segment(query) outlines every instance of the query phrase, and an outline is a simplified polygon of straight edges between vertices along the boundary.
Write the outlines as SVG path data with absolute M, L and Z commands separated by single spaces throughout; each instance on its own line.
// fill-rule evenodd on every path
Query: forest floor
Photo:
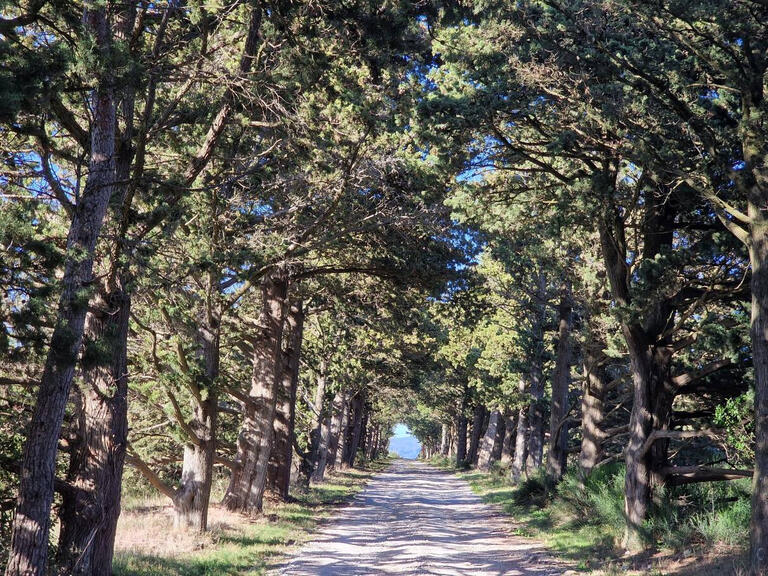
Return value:
M 690 541 L 678 550 L 662 548 L 629 558 L 622 555 L 614 536 L 586 518 L 578 518 L 565 514 L 560 510 L 520 503 L 516 487 L 498 474 L 473 470 L 457 471 L 453 463 L 439 458 L 430 463 L 445 470 L 449 470 L 471 486 L 473 492 L 485 503 L 492 506 L 507 516 L 506 525 L 516 534 L 542 543 L 552 555 L 572 563 L 579 574 L 597 576 L 746 576 L 744 547 L 720 544 L 706 545 Z
M 123 507 L 118 527 L 115 558 L 113 568 L 115 576 L 232 576 L 264 574 L 276 565 L 287 551 L 307 541 L 318 526 L 351 501 L 374 475 L 388 466 L 390 461 L 373 462 L 363 469 L 351 469 L 329 475 L 327 482 L 304 491 L 291 493 L 295 500 L 289 503 L 266 501 L 264 515 L 256 519 L 229 512 L 217 505 L 212 504 L 209 513 L 209 532 L 205 534 L 181 533 L 172 530 L 173 510 L 166 498 L 128 498 Z M 211 501 L 220 501 L 219 496 Z
M 573 573 L 567 564 L 557 561 L 534 540 L 514 535 L 507 520 L 495 507 L 484 504 L 480 497 L 473 493 L 468 484 L 454 475 L 418 461 L 396 460 L 390 468 L 374 476 L 363 491 L 329 523 L 323 526 L 315 538 L 290 558 L 278 573 L 293 576 L 428 575 L 479 576 L 546 576 Z

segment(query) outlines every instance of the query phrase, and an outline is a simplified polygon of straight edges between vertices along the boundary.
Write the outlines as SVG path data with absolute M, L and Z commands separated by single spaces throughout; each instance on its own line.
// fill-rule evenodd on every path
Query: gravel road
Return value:
M 460 478 L 416 461 L 396 460 L 389 469 L 374 476 L 361 494 L 332 520 L 321 528 L 315 539 L 303 547 L 280 568 L 279 574 L 294 576 L 434 575 L 471 576 L 546 576 L 563 574 L 567 568 L 550 557 L 541 547 L 531 540 L 514 536 L 509 531 L 509 519 L 504 519 L 495 509 L 483 503 Z

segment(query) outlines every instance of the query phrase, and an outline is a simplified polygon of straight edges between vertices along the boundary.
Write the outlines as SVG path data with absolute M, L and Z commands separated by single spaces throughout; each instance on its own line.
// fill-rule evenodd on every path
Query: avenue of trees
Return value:
M 393 424 L 404 420 L 423 443 L 425 455 L 451 456 L 459 466 L 499 467 L 515 482 L 541 474 L 552 487 L 575 470 L 583 481 L 603 465 L 624 464 L 623 549 L 636 553 L 649 545 L 645 528 L 653 513 L 654 495 L 665 488 L 752 478 L 749 564 L 752 575 L 768 574 L 768 70 L 768 2 L 757 0 L 324 1 L 216 0 L 144 2 L 5 0 L 0 9 L 0 551 L 6 576 L 110 575 L 124 475 L 145 480 L 173 505 L 176 530 L 206 531 L 214 474 L 225 473 L 229 483 L 220 505 L 238 513 L 259 515 L 267 492 L 286 500 L 292 485 L 322 482 L 327 472 L 384 454 Z

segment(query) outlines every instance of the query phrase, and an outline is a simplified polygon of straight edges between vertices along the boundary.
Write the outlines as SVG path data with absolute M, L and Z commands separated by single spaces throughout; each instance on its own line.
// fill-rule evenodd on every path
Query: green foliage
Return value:
M 748 464 L 754 461 L 754 432 L 755 428 L 752 413 L 754 405 L 754 392 L 750 390 L 739 396 L 726 399 L 724 403 L 719 405 L 715 409 L 714 422 L 716 426 L 725 430 L 727 442 L 729 449 L 729 461 L 735 464 L 740 463 Z

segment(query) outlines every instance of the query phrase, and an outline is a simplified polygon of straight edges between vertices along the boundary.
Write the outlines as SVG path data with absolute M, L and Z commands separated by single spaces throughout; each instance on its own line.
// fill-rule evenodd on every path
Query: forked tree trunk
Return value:
M 244 404 L 244 419 L 238 438 L 236 465 L 222 504 L 230 510 L 255 514 L 261 512 L 265 487 L 268 464 L 273 444 L 273 424 L 276 408 L 277 390 L 281 383 L 281 347 L 288 280 L 281 272 L 272 272 L 262 282 L 262 308 L 259 319 L 259 330 L 253 352 L 253 370 L 248 400 Z
M 486 419 L 487 409 L 481 404 L 477 404 L 474 410 L 469 446 L 467 456 L 467 462 L 475 466 L 477 463 L 478 451 L 480 442 L 484 429 L 483 425 Z
M 629 439 L 625 454 L 626 469 L 625 478 L 625 504 L 624 509 L 626 524 L 623 546 L 627 551 L 636 552 L 645 549 L 643 527 L 649 508 L 654 469 L 661 467 L 666 460 L 667 440 L 657 441 L 648 451 L 645 445 L 652 430 L 668 427 L 674 393 L 670 380 L 670 369 L 672 350 L 668 337 L 662 338 L 673 310 L 663 303 L 658 303 L 647 315 L 643 323 L 623 324 L 622 329 L 629 353 L 633 385 L 633 403 L 629 424 Z M 599 223 L 601 250 L 613 297 L 620 306 L 627 306 L 631 303 L 624 224 L 615 208 L 609 205 Z M 673 239 L 673 215 L 667 198 L 649 194 L 646 198 L 646 215 L 644 223 L 644 241 L 643 258 L 653 258 L 666 246 L 671 246 Z
M 488 425 L 482 440 L 478 455 L 477 465 L 478 469 L 488 471 L 493 461 L 493 454 L 495 447 L 498 443 L 498 439 L 500 428 L 501 414 L 498 409 L 492 411 L 490 416 Z
M 21 469 L 21 478 L 13 524 L 6 576 L 41 576 L 46 573 L 50 517 L 58 440 L 82 340 L 88 304 L 88 290 L 92 283 L 94 253 L 115 181 L 115 147 L 116 119 L 114 85 L 109 68 L 97 71 L 97 87 L 92 96 L 92 115 L 89 164 L 86 184 L 75 208 L 67 239 L 67 249 L 56 321 L 50 343 L 33 414 L 28 429 Z M 110 58 L 112 37 L 106 5 L 86 1 L 84 21 L 94 37 L 95 46 L 106 63 Z
M 584 377 L 583 392 L 581 401 L 582 423 L 581 429 L 582 433 L 581 447 L 579 457 L 579 465 L 582 477 L 586 478 L 602 459 L 602 443 L 604 438 L 602 427 L 605 412 L 604 405 L 606 382 L 606 378 L 602 351 L 604 347 L 601 342 L 588 342 L 585 348 L 583 365 L 584 369 Z
M 568 447 L 568 425 L 567 421 L 569 406 L 570 371 L 571 355 L 570 334 L 571 320 L 571 311 L 570 294 L 564 293 L 561 298 L 558 310 L 559 319 L 558 336 L 558 342 L 556 350 L 556 363 L 552 378 L 552 393 L 550 423 L 550 439 L 547 463 L 547 477 L 550 482 L 555 483 L 559 482 L 566 470 Z
M 63 492 L 62 506 L 59 514 L 61 525 L 57 557 L 58 569 L 77 576 L 92 576 L 111 573 L 115 533 L 120 510 L 122 473 L 127 439 L 127 343 L 130 308 L 130 297 L 120 288 L 116 288 L 112 293 L 93 302 L 85 325 L 86 351 L 89 344 L 108 344 L 109 358 L 93 358 L 94 364 L 83 362 L 83 380 L 77 419 L 77 439 L 70 454 L 69 483 L 75 490 Z M 84 358 L 91 356 L 86 352 Z

